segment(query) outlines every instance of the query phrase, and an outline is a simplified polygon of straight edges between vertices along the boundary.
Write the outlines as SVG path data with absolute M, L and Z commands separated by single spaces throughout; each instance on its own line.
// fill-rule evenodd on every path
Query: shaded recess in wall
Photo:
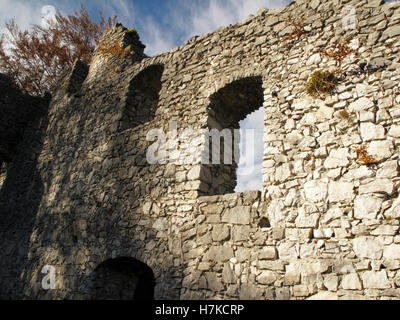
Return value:
M 159 99 L 159 95 L 162 85 L 161 79 L 164 69 L 164 65 L 153 65 L 146 68 L 133 78 L 130 84 L 126 101 L 126 106 L 123 112 L 122 128 L 125 130 L 133 128 L 145 123 L 149 122 L 154 119 L 158 104 Z
M 92 300 L 153 300 L 155 283 L 154 273 L 150 267 L 136 259 L 127 257 L 120 257 L 118 258 L 106 260 L 97 267 L 90 276 L 91 287 L 90 290 L 90 295 Z
M 240 157 L 239 139 L 235 139 L 234 130 L 240 128 L 239 122 L 244 119 L 250 114 L 259 109 L 263 106 L 263 99 L 262 76 L 251 76 L 231 82 L 219 90 L 210 97 L 209 115 L 208 124 L 209 130 L 216 129 L 220 130 L 229 129 L 231 134 L 223 137 L 224 141 L 220 140 L 220 164 L 212 164 L 212 159 L 210 158 L 210 167 L 211 175 L 213 179 L 209 193 L 209 195 L 220 195 L 233 193 L 237 184 L 237 170 Z M 210 138 L 210 157 L 212 157 L 215 144 L 219 142 Z M 224 158 L 225 150 L 228 146 L 232 146 L 232 152 L 226 152 L 227 159 Z M 229 143 L 224 139 L 229 139 Z

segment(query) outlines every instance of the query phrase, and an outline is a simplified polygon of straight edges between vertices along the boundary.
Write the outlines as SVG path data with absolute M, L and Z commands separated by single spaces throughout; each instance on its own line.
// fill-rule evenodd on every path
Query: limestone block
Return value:
M 400 197 L 398 197 L 393 203 L 390 209 L 385 212 L 385 216 L 387 217 L 394 218 L 400 218 Z
M 275 175 L 275 180 L 280 182 L 284 182 L 289 178 L 290 178 L 292 174 L 291 171 L 289 164 L 283 164 L 283 165 L 276 168 Z
M 334 274 L 328 274 L 324 277 L 324 281 L 323 282 L 325 287 L 330 291 L 336 292 L 338 290 L 339 280 L 338 276 Z
M 393 145 L 392 141 L 384 140 L 386 141 L 372 141 L 368 149 L 367 150 L 368 154 L 379 161 L 383 159 L 388 158 L 392 155 L 393 151 Z
M 309 57 L 306 63 L 307 66 L 313 65 L 317 65 L 322 61 L 321 56 L 319 53 L 316 53 Z
M 383 257 L 387 259 L 400 259 L 400 245 L 398 244 L 393 244 L 389 246 L 387 246 L 385 247 L 383 253 Z
M 218 278 L 216 273 L 212 272 L 206 272 L 205 275 L 207 283 L 207 289 L 214 291 L 220 291 L 224 289 L 224 287 L 222 283 L 220 278 Z
M 383 199 L 377 198 L 370 196 L 360 196 L 355 199 L 354 204 L 354 217 L 357 219 L 375 219 L 380 209 L 383 202 Z
M 326 199 L 328 191 L 328 184 L 319 180 L 313 180 L 306 183 L 305 182 L 304 188 L 306 199 L 313 202 L 318 202 L 323 201 Z
M 261 300 L 263 299 L 262 294 L 263 293 L 261 288 L 258 287 L 253 284 L 249 283 L 242 283 L 240 288 L 239 299 L 242 300 Z
M 383 32 L 382 36 L 382 40 L 385 40 L 389 38 L 395 37 L 400 35 L 400 27 L 399 25 L 395 25 L 388 28 Z
M 250 234 L 250 226 L 234 226 L 232 230 L 232 237 L 234 242 L 247 241 L 249 240 Z
M 398 168 L 398 162 L 396 161 L 386 161 L 382 166 L 377 172 L 377 178 L 393 178 L 398 176 L 399 175 Z
M 228 284 L 232 284 L 236 283 L 236 278 L 233 270 L 231 267 L 230 263 L 225 263 L 224 266 L 222 274 L 222 278 L 223 282 Z
M 218 224 L 213 227 L 212 236 L 213 241 L 217 241 L 218 242 L 228 240 L 230 237 L 230 231 L 228 226 L 226 225 L 220 224 L 222 225 Z
M 370 169 L 366 166 L 361 166 L 361 167 L 354 169 L 349 170 L 343 177 L 346 179 L 351 180 L 357 180 L 365 178 L 369 178 L 374 176 L 374 171 Z
M 334 233 L 333 229 L 329 228 L 327 229 L 315 229 L 313 230 L 313 234 L 315 239 L 327 239 L 331 238 L 334 234 Z
M 227 261 L 233 257 L 234 257 L 234 253 L 232 248 L 228 247 L 220 246 L 213 246 L 206 252 L 203 258 L 203 261 Z
M 329 261 L 319 260 L 318 261 L 310 262 L 302 262 L 300 271 L 302 276 L 309 276 L 314 275 L 321 274 L 325 272 L 329 269 Z
M 368 122 L 365 122 L 360 125 L 361 136 L 364 142 L 366 142 L 374 140 L 381 140 L 385 138 L 385 130 L 383 126 L 381 125 L 376 125 L 372 123 Z
M 225 211 L 222 215 L 222 222 L 226 223 L 235 224 L 250 224 L 251 218 L 250 216 L 251 208 L 250 206 L 238 206 L 233 208 L 227 209 Z
M 365 289 L 387 289 L 391 288 L 391 287 L 390 283 L 387 277 L 387 274 L 385 270 L 384 270 L 376 272 L 377 271 L 366 271 L 361 275 L 362 279 L 363 285 Z
M 354 191 L 354 184 L 349 182 L 330 182 L 329 185 L 328 194 L 328 198 L 330 202 L 346 202 L 351 201 L 353 200 L 355 196 Z
M 352 112 L 359 112 L 364 110 L 368 110 L 374 107 L 374 104 L 372 100 L 368 98 L 362 97 L 349 105 L 349 111 Z M 360 86 L 359 89 L 361 89 Z
M 286 242 L 282 243 L 278 246 L 279 259 L 286 260 L 290 262 L 296 260 L 297 260 L 299 254 L 297 250 L 296 245 L 295 243 L 284 243 Z
M 325 162 L 324 166 L 329 169 L 332 169 L 340 167 L 344 167 L 348 165 L 349 161 L 348 156 L 349 156 L 349 152 L 347 148 L 343 148 L 336 150 L 332 150 Z
M 293 262 L 286 266 L 286 272 L 284 278 L 284 285 L 290 286 L 299 284 L 300 282 L 301 277 L 300 268 L 301 266 L 299 262 Z
M 392 137 L 396 137 L 399 138 L 400 136 L 400 126 L 398 125 L 392 125 L 389 130 L 388 135 Z
M 258 259 L 261 260 L 275 260 L 277 257 L 277 252 L 275 247 L 264 247 L 258 254 Z
M 383 245 L 374 238 L 372 237 L 363 236 L 365 237 L 360 237 L 353 239 L 353 249 L 356 255 L 361 258 L 377 259 L 381 259 L 383 254 Z
M 299 228 L 316 228 L 318 224 L 318 222 L 320 215 L 316 213 L 312 214 L 307 214 L 304 212 L 300 212 L 295 221 L 296 227 Z
M 386 225 L 380 225 L 371 232 L 372 235 L 381 236 L 393 236 L 397 234 L 399 229 L 399 227 L 398 226 Z
M 394 191 L 394 185 L 392 181 L 388 179 L 377 179 L 367 184 L 359 186 L 359 194 L 380 193 L 386 193 L 384 194 L 392 195 Z
M 295 285 L 293 288 L 293 295 L 296 297 L 307 297 L 310 293 L 308 287 L 309 286 L 303 285 Z
M 274 283 L 278 278 L 277 274 L 276 273 L 272 271 L 266 270 L 267 271 L 263 271 L 260 275 L 256 277 L 256 281 L 261 284 L 265 285 L 269 285 Z
M 347 274 L 343 276 L 341 284 L 342 284 L 342 288 L 346 290 L 360 290 L 362 289 L 362 285 L 361 282 L 357 273 L 350 273 L 352 274 Z

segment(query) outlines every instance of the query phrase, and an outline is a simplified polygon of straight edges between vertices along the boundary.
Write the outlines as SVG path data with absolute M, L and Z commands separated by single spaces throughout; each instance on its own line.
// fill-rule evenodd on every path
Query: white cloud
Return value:
M 4 24 L 12 19 L 23 29 L 29 29 L 32 24 L 40 24 L 41 20 L 41 10 L 44 5 L 38 4 L 42 1 L 34 2 L 30 2 L 14 0 L 0 0 L 0 24 L 3 28 Z
M 282 7 L 290 2 L 287 0 L 194 0 L 189 1 L 185 0 L 171 0 L 167 11 L 163 13 L 163 20 L 159 21 L 144 19 L 139 21 L 142 33 L 140 34 L 148 46 L 147 52 L 151 54 L 158 54 L 169 50 L 172 46 L 179 45 L 193 36 L 205 34 L 213 31 L 222 26 L 227 26 L 241 21 L 246 18 L 249 14 L 255 14 L 260 8 L 271 8 Z

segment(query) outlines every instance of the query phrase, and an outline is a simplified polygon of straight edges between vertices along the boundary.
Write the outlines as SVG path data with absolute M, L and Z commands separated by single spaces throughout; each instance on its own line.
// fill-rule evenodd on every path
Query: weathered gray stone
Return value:
M 228 284 L 232 284 L 236 283 L 236 279 L 233 271 L 230 265 L 230 263 L 225 263 L 224 266 L 222 274 L 222 278 L 223 282 Z
M 228 240 L 230 237 L 230 230 L 228 226 L 224 225 L 217 225 L 213 227 L 212 235 L 213 241 L 221 242 L 222 241 Z
M 247 206 L 239 206 L 231 209 L 226 209 L 222 215 L 222 222 L 226 223 L 235 224 L 249 224 L 250 222 L 250 213 L 251 207 Z
M 248 241 L 250 236 L 250 227 L 248 226 L 234 226 L 232 230 L 232 237 L 234 242 Z
M 213 246 L 206 252 L 203 258 L 203 261 L 227 261 L 233 257 L 234 257 L 234 253 L 232 248 L 228 247 L 220 246 Z
M 224 287 L 220 279 L 218 278 L 216 273 L 212 272 L 206 272 L 205 275 L 207 283 L 207 288 L 213 291 L 217 291 L 216 292 L 220 291 L 224 289 Z
M 250 283 L 243 283 L 242 285 L 241 283 L 239 299 L 242 300 L 263 300 L 262 294 L 262 290 L 256 286 Z
M 261 284 L 265 285 L 269 285 L 274 283 L 277 279 L 278 278 L 276 273 L 271 271 L 270 271 L 266 270 L 268 271 L 263 271 L 260 275 L 256 277 L 256 281 Z

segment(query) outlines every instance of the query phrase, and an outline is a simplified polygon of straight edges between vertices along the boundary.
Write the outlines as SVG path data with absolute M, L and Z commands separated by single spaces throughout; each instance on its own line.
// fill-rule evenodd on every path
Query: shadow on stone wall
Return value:
M 38 168 L 38 157 L 42 149 L 45 132 L 48 120 L 46 111 L 32 119 L 24 133 L 23 143 L 19 145 L 16 149 L 15 155 L 7 165 L 7 175 L 3 185 L 0 190 L 0 241 L 1 245 L 0 268 L 0 277 L 1 281 L 0 292 L 0 299 L 19 299 L 24 298 L 24 293 L 23 271 L 28 260 L 28 254 L 34 223 L 43 194 L 43 183 Z

